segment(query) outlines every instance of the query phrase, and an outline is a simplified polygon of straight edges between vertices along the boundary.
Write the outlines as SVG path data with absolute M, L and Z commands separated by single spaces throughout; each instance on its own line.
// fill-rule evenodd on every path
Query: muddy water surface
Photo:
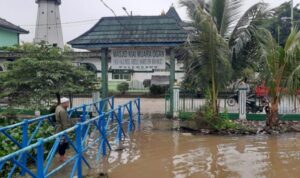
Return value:
M 109 178 L 195 178 L 218 177 L 222 178 L 229 177 L 240 177 L 244 178 L 259 177 L 264 177 L 281 178 L 285 177 L 292 178 L 300 177 L 300 134 L 289 134 L 277 136 L 269 136 L 265 135 L 253 136 L 196 136 L 186 133 L 181 133 L 175 130 L 168 129 L 177 125 L 176 121 L 161 121 L 143 120 L 144 125 L 143 130 L 132 135 L 130 139 L 125 141 L 123 151 L 113 151 L 108 160 L 108 170 Z

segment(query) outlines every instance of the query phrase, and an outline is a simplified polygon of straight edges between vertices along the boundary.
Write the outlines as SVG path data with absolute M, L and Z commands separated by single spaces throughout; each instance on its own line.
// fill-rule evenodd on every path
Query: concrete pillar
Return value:
M 239 119 L 244 120 L 246 120 L 246 115 L 247 113 L 246 108 L 247 92 L 248 87 L 247 86 L 245 83 L 243 83 L 239 85 L 239 102 L 238 100 L 239 104 Z
M 173 93 L 174 103 L 173 102 L 174 106 L 173 105 L 174 110 L 173 117 L 178 117 L 179 115 L 179 106 L 180 94 L 179 96 L 180 92 L 180 86 L 175 85 L 173 89 Z
M 102 85 L 101 83 L 102 89 L 102 93 L 101 98 L 107 98 L 108 96 L 108 48 L 102 48 L 101 51 L 101 67 L 102 81 Z
M 171 117 L 174 117 L 174 96 L 173 91 L 174 93 L 173 87 L 174 89 L 175 75 L 175 53 L 173 48 L 171 48 L 170 51 L 170 75 L 169 80 L 170 78 L 169 84 L 170 82 L 170 87 L 169 92 L 170 90 L 170 111 Z

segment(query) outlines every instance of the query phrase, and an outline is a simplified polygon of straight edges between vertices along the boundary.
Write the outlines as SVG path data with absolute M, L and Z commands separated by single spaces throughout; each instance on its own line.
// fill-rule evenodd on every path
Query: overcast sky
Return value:
M 64 41 L 65 43 L 77 37 L 92 27 L 97 21 L 96 19 L 106 16 L 113 16 L 112 12 L 103 5 L 100 0 L 62 0 L 62 3 L 60 7 L 61 18 L 63 25 L 63 29 Z M 21 35 L 21 41 L 31 42 L 34 37 L 35 26 L 37 10 L 37 4 L 35 4 L 35 0 L 0 0 L 0 17 L 5 19 L 30 31 L 30 34 L 26 35 Z M 182 19 L 187 19 L 186 13 L 184 8 L 180 7 L 179 0 L 104 0 L 116 13 L 118 15 L 126 15 L 122 8 L 125 7 L 129 12 L 132 11 L 134 15 L 159 15 L 164 10 L 166 12 L 173 3 Z M 270 3 L 274 6 L 276 6 L 286 1 L 284 0 L 265 0 L 265 2 Z M 246 6 L 248 6 L 260 0 L 244 0 L 247 1 Z M 294 0 L 294 3 L 300 3 L 300 0 Z M 87 21 L 85 22 L 77 22 L 79 21 Z

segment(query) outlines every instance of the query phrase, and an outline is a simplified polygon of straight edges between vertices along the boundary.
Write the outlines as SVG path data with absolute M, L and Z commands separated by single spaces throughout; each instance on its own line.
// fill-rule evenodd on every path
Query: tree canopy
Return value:
M 71 59 L 67 57 L 61 49 L 43 44 L 36 45 L 30 44 L 23 44 L 23 45 L 6 49 L 13 52 L 19 52 L 23 53 L 23 57 L 12 62 L 7 62 L 5 65 L 6 70 L 0 73 L 0 81 L 2 89 L 1 97 L 8 97 L 11 105 L 16 105 L 29 106 L 35 108 L 40 108 L 42 107 L 56 96 L 59 103 L 61 94 L 69 94 L 79 92 L 83 92 L 91 87 L 92 83 L 95 82 L 95 74 L 88 71 L 84 68 L 76 66 L 72 63 Z

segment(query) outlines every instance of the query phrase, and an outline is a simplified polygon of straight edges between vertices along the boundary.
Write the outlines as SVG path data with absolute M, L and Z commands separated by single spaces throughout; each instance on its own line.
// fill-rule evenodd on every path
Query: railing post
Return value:
M 23 132 L 22 143 L 22 148 L 24 148 L 28 146 L 28 126 L 29 128 L 28 120 L 24 120 L 23 129 L 22 134 Z M 25 168 L 27 164 L 27 157 L 26 153 L 27 152 L 23 153 L 22 158 L 22 163 Z M 21 174 L 23 176 L 25 176 L 26 172 L 23 168 Z
M 44 168 L 44 141 L 41 137 L 40 139 L 38 139 L 37 155 L 37 177 L 39 178 L 43 178 L 45 177 Z
M 100 116 L 104 111 L 104 106 L 103 102 L 105 102 L 105 98 L 104 100 L 101 100 L 99 104 L 99 106 Z
M 122 111 L 122 106 L 118 106 L 118 121 L 119 119 L 118 124 L 117 140 L 118 143 L 119 145 L 122 139 L 122 122 L 123 118 Z
M 77 125 L 76 132 L 76 144 L 78 153 L 76 154 L 78 154 L 77 163 L 77 176 L 78 178 L 82 178 L 82 141 L 81 137 L 82 139 L 82 133 L 83 135 L 82 130 L 83 130 L 82 127 L 82 123 L 78 123 Z
M 115 106 L 114 100 L 114 96 L 110 97 L 112 98 L 112 101 L 111 106 L 112 104 L 111 108 L 112 106 L 111 110 L 113 110 L 113 112 L 111 112 L 111 118 L 113 122 L 114 119 L 114 106 L 115 108 L 114 104 Z
M 138 127 L 140 130 L 141 122 L 141 99 L 142 98 L 138 97 Z
M 105 118 L 105 114 L 102 114 L 100 118 L 101 122 L 102 137 L 103 137 L 101 144 L 102 151 L 102 155 L 105 156 L 106 156 L 107 151 L 106 150 L 106 138 L 107 140 L 106 135 L 106 125 Z
M 128 125 L 129 123 L 128 128 L 128 132 L 130 133 L 133 129 L 133 104 L 131 100 L 129 103 L 129 120 L 130 118 Z
M 83 108 L 82 115 L 81 122 L 85 122 L 86 120 L 87 111 L 86 110 L 87 106 L 84 104 L 82 108 Z
M 87 109 L 87 107 L 84 103 L 83 107 L 83 111 L 82 115 L 81 122 L 82 123 L 86 121 Z M 85 128 L 87 127 L 82 126 L 82 131 L 81 129 L 82 136 L 84 136 L 86 129 Z

